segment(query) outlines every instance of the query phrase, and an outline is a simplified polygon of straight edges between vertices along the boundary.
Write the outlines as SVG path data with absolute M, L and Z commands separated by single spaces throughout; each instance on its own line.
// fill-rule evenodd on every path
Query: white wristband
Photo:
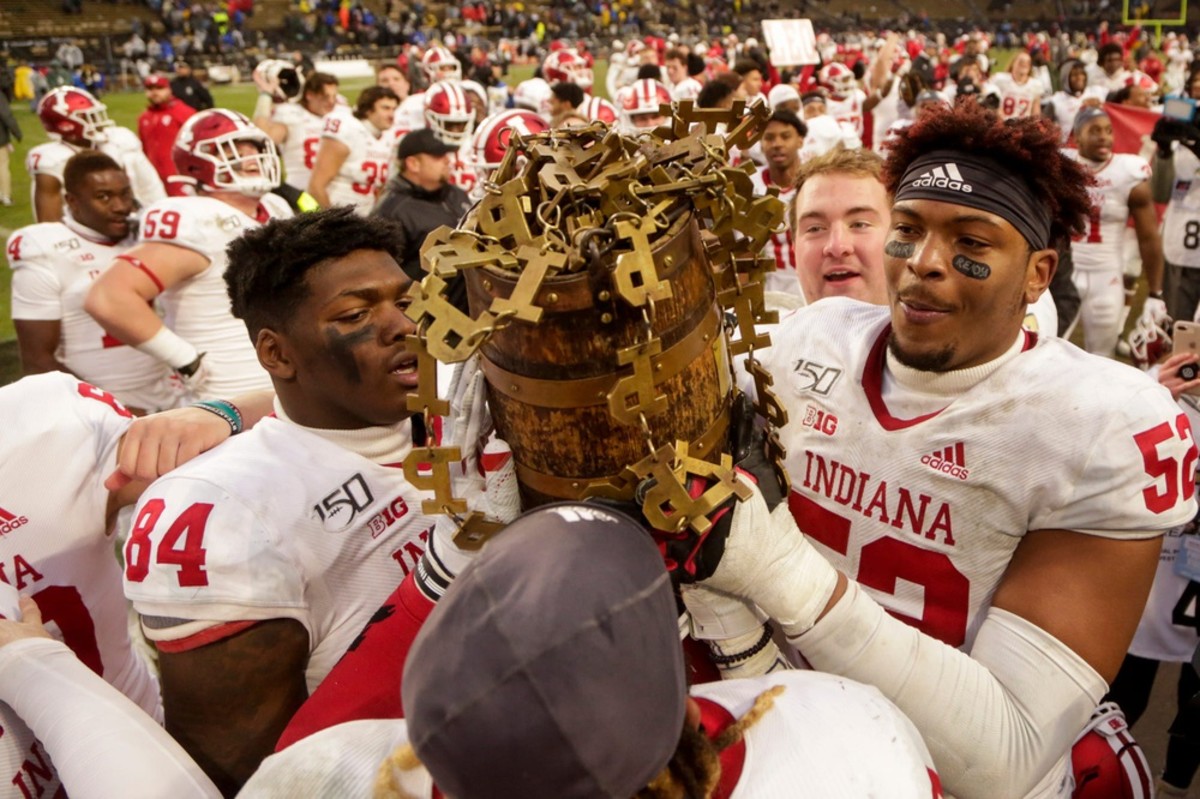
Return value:
M 253 113 L 253 119 L 270 118 L 273 112 L 274 99 L 270 94 L 260 93 L 257 99 Z
M 164 325 L 148 340 L 135 346 L 136 349 L 166 363 L 174 369 L 178 369 L 194 362 L 199 356 L 199 352 L 189 343 L 180 337 Z

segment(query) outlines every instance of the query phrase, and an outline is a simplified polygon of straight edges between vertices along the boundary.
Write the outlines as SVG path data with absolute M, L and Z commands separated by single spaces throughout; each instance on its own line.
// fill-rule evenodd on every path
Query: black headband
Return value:
M 926 199 L 962 205 L 995 214 L 1010 222 L 1035 250 L 1045 249 L 1049 244 L 1051 221 L 1049 211 L 1037 199 L 1028 183 L 993 159 L 960 151 L 940 150 L 920 156 L 909 165 L 895 193 L 895 202 L 913 199 Z

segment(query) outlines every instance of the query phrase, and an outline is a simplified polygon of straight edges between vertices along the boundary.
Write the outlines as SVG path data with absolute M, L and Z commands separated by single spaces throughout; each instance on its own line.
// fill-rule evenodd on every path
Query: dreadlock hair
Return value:
M 228 264 L 224 277 L 234 316 L 245 321 L 253 342 L 262 328 L 285 329 L 308 294 L 308 285 L 304 277 L 310 270 L 331 260 L 341 258 L 357 250 L 371 250 L 385 252 L 400 260 L 398 245 L 404 238 L 395 223 L 376 217 L 361 217 L 348 205 L 285 219 L 276 219 L 263 226 L 249 231 L 227 246 Z
M 711 740 L 702 730 L 692 728 L 685 723 L 675 752 L 666 766 L 649 784 L 635 795 L 632 799 L 709 799 L 717 788 L 721 774 L 719 755 L 725 749 L 741 741 L 746 731 L 755 724 L 773 707 L 775 699 L 785 690 L 785 686 L 777 685 L 766 690 L 757 697 L 747 713 Z M 381 763 L 377 772 L 372 799 L 415 799 L 398 784 L 395 772 L 414 770 L 422 765 L 411 743 L 404 743 L 393 750 Z
M 720 752 L 742 740 L 746 731 L 761 719 L 764 714 L 772 708 L 776 697 L 784 691 L 785 686 L 777 685 L 761 693 L 755 700 L 750 711 L 711 740 L 703 731 L 685 725 L 675 752 L 666 766 L 647 786 L 637 793 L 633 799 L 709 799 L 718 785 L 721 775 Z
M 920 156 L 936 150 L 963 151 L 987 156 L 1002 164 L 1025 182 L 1038 201 L 1047 208 L 1051 216 L 1050 245 L 1061 250 L 1071 235 L 1083 233 L 1090 208 L 1087 187 L 1094 181 L 1084 167 L 1062 153 L 1059 127 L 1047 118 L 1027 118 L 1005 120 L 969 99 L 952 108 L 931 109 L 920 116 L 914 124 L 900 131 L 894 141 L 886 145 L 889 152 L 883 168 L 882 180 L 890 196 L 894 195 L 909 165 Z

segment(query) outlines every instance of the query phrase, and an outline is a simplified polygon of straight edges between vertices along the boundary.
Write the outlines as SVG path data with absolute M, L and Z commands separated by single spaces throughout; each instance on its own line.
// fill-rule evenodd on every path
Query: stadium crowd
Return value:
M 353 97 L 310 46 L 252 66 L 257 102 L 250 116 L 219 106 L 191 67 L 138 37 L 147 105 L 135 131 L 113 124 L 100 87 L 81 79 L 1 86 L 10 101 L 30 98 L 50 140 L 27 151 L 31 217 L 6 240 L 13 318 L 25 377 L 0 392 L 0 763 L 18 795 L 124 796 L 785 797 L 799 796 L 1185 797 L 1200 764 L 1199 678 L 1190 663 L 1200 641 L 1195 428 L 1200 414 L 1200 62 L 1179 32 L 1153 48 L 1141 29 L 1001 31 L 1012 51 L 998 67 L 995 35 L 912 30 L 817 33 L 812 64 L 781 64 L 758 36 L 645 35 L 633 4 L 552 5 L 557 38 L 517 4 L 472 3 L 455 12 L 474 32 L 427 39 L 420 5 L 391 4 L 379 20 L 360 6 L 299 0 L 294 32 L 318 42 L 401 45 Z M 596 344 L 620 375 L 665 391 L 661 372 L 691 347 L 722 368 L 731 466 L 679 485 L 693 499 L 728 489 L 696 534 L 663 535 L 645 503 L 568 501 L 534 510 L 528 489 L 578 478 L 535 471 L 496 431 L 512 421 L 500 394 L 556 409 L 593 377 L 512 374 L 481 355 L 432 372 L 433 339 L 456 349 L 480 299 L 444 261 L 498 243 L 510 260 L 549 265 L 563 247 L 635 272 L 634 289 L 660 293 L 648 239 L 602 251 L 579 244 L 593 228 L 658 225 L 653 196 L 724 179 L 732 214 L 774 197 L 786 208 L 755 254 L 774 269 L 732 287 L 740 317 L 694 341 Z M 509 175 L 540 157 L 566 171 L 564 151 L 581 140 L 593 182 L 629 180 L 610 159 L 659 165 L 638 206 L 564 212 L 572 184 L 551 197 Z M 1165 770 L 1155 775 L 1131 734 L 1161 662 L 1183 662 Z M 241 24 L 200 7 L 174 31 L 211 53 Z M 513 224 L 502 236 L 446 235 L 482 209 Z M 721 168 L 674 183 L 665 168 L 718 153 Z M 519 245 L 519 228 L 551 219 L 563 244 Z M 531 312 L 525 274 L 508 300 L 510 316 Z M 476 515 L 499 527 L 481 548 L 468 540 Z M 738 245 L 714 222 L 703 252 Z M 466 501 L 447 516 L 439 475 Z M 22 134 L 0 101 L 0 141 Z M 535 76 L 510 86 L 507 69 L 527 59 Z M 81 71 L 84 59 L 64 44 L 57 62 Z M 773 338 L 760 353 L 751 314 Z M 639 487 L 652 496 L 677 464 Z M 551 415 L 527 436 L 562 432 Z M 603 87 L 596 82 L 596 53 L 608 53 Z M 12 197 L 0 162 L 0 202 Z M 616 24 L 624 40 L 595 41 Z

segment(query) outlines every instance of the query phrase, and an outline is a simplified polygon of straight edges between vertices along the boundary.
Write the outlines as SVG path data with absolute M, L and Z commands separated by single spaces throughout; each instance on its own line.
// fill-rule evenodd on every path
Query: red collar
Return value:
M 882 330 L 872 347 L 867 359 L 861 381 L 870 406 L 879 424 L 887 431 L 894 431 L 909 428 L 940 414 L 944 408 L 934 412 L 909 419 L 903 419 L 893 416 L 887 408 L 882 395 L 882 385 L 887 343 L 892 328 L 890 322 Z M 1026 351 L 1034 347 L 1037 341 L 1037 334 L 1024 329 L 1025 340 L 1021 351 Z
M 744 738 L 739 740 L 720 752 L 721 774 L 717 788 L 712 795 L 712 799 L 728 799 L 736 788 L 745 766 L 746 748 Z M 700 707 L 702 730 L 709 739 L 713 740 L 736 721 L 727 709 L 705 698 L 693 697 Z

